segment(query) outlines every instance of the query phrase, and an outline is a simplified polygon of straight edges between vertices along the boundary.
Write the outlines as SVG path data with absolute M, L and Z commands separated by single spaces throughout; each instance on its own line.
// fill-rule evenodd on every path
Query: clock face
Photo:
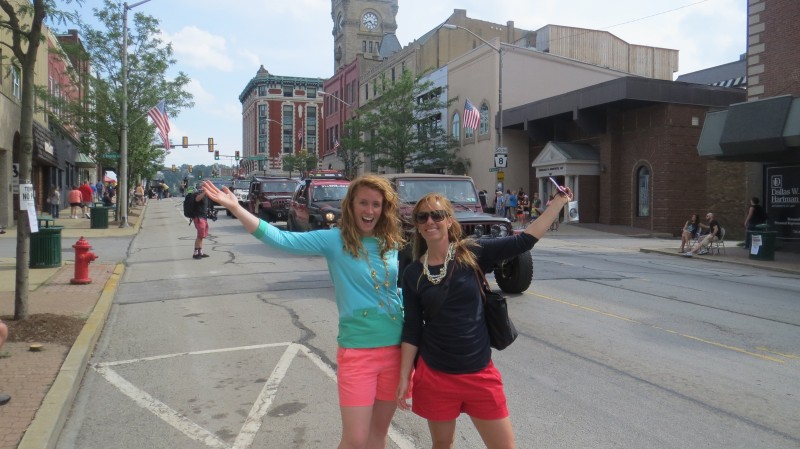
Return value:
M 374 30 L 378 24 L 378 18 L 376 14 L 372 12 L 368 12 L 363 15 L 362 19 L 362 23 L 365 27 L 370 30 Z

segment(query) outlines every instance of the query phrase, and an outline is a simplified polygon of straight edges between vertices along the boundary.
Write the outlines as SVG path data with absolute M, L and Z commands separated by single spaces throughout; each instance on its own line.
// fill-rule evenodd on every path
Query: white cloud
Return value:
M 237 55 L 246 61 L 248 66 L 259 67 L 261 63 L 261 57 L 255 52 L 245 48 L 237 49 Z
M 225 38 L 200 29 L 194 26 L 186 26 L 176 33 L 171 35 L 162 31 L 164 40 L 172 43 L 176 58 L 181 64 L 197 68 L 211 68 L 228 72 L 233 71 L 234 65 L 228 54 Z
M 198 107 L 207 107 L 213 105 L 215 98 L 213 94 L 212 94 L 204 88 L 200 81 L 196 79 L 192 79 L 186 87 L 186 90 L 192 94 L 194 98 L 195 106 Z

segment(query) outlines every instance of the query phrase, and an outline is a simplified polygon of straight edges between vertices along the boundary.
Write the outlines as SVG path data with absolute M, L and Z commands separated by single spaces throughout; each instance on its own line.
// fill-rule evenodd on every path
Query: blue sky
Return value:
M 133 9 L 131 13 L 142 11 L 159 19 L 164 40 L 172 42 L 177 64 L 174 69 L 186 72 L 192 80 L 187 89 L 194 94 L 195 107 L 170 118 L 173 149 L 167 157 L 166 164 L 214 164 L 213 156 L 203 147 L 180 148 L 181 136 L 188 135 L 191 143 L 202 143 L 212 136 L 221 153 L 233 155 L 241 146 L 241 104 L 237 98 L 262 63 L 271 74 L 288 76 L 328 78 L 333 74 L 333 48 L 331 2 L 326 0 L 152 0 Z M 550 24 L 605 30 L 630 43 L 680 50 L 678 75 L 734 61 L 746 50 L 746 0 L 738 0 L 506 0 L 491 2 L 484 0 L 399 0 L 397 36 L 401 44 L 406 45 L 443 21 L 456 9 L 465 9 L 469 17 L 503 24 L 512 19 L 518 28 L 534 30 Z M 102 6 L 102 0 L 85 0 L 81 10 L 88 21 L 93 8 Z

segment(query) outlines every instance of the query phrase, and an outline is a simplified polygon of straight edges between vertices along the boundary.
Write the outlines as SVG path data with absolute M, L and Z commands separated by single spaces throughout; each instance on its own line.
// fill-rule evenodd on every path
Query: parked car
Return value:
M 248 197 L 250 188 L 251 180 L 249 179 L 234 179 L 231 186 L 229 187 L 236 197 L 240 205 L 246 209 L 248 209 Z M 228 216 L 234 217 L 230 211 L 226 211 Z
M 443 194 L 452 202 L 457 219 L 461 225 L 464 236 L 479 239 L 487 239 L 507 236 L 513 233 L 513 225 L 508 219 L 484 213 L 479 200 L 479 196 L 472 179 L 468 176 L 398 173 L 381 175 L 388 179 L 399 196 L 401 219 L 409 242 L 415 228 L 411 213 L 414 206 L 421 197 L 430 192 L 437 192 Z M 487 273 L 494 272 L 497 284 L 505 293 L 520 293 L 528 289 L 532 282 L 533 266 L 530 250 L 518 256 L 501 262 L 486 270 Z M 400 274 L 411 261 L 410 244 L 400 252 Z
M 302 182 L 293 195 L 287 220 L 287 229 L 291 231 L 305 231 L 331 228 L 337 226 L 341 215 L 341 201 L 345 196 L 350 181 L 339 171 L 331 170 L 310 171 L 309 177 Z
M 289 178 L 271 177 L 256 177 L 251 180 L 248 195 L 248 211 L 268 222 L 285 221 L 288 215 L 289 204 L 291 200 L 292 195 L 299 184 L 299 181 Z

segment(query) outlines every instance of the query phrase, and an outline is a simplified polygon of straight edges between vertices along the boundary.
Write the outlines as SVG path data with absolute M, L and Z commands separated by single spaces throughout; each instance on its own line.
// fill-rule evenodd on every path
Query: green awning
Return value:
M 75 164 L 78 166 L 93 166 L 97 165 L 96 161 L 91 157 L 83 154 L 79 153 L 76 159 Z

